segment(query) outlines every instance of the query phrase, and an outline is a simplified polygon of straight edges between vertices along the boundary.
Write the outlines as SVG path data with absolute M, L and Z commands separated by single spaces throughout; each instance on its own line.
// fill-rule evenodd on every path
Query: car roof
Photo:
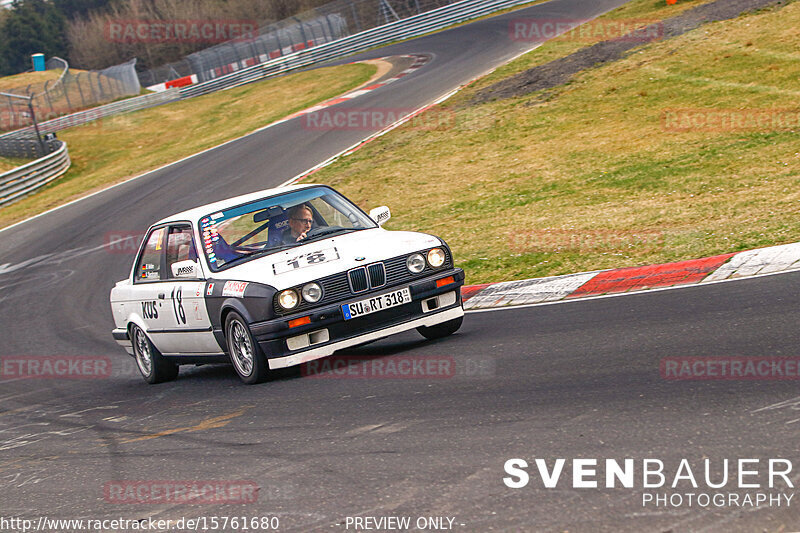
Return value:
M 218 211 L 221 211 L 266 197 L 308 188 L 320 186 L 320 184 L 304 184 L 302 185 L 294 185 L 267 189 L 215 202 L 180 212 L 164 218 L 153 224 L 154 226 L 176 221 L 183 221 L 188 220 L 194 223 L 202 217 Z

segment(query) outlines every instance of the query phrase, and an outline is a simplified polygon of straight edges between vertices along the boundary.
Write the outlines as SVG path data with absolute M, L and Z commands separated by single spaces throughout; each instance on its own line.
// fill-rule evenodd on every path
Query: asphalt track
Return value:
M 146 387 L 130 359 L 111 341 L 108 290 L 128 272 L 132 257 L 103 248 L 108 232 L 139 232 L 159 217 L 212 200 L 279 184 L 366 136 L 364 131 L 313 132 L 291 121 L 117 187 L 0 233 L 0 356 L 84 355 L 110 357 L 114 366 L 109 378 L 84 381 L 3 379 L 0 386 L 0 517 L 171 519 L 215 516 L 280 517 L 282 531 L 347 531 L 347 516 L 451 517 L 456 531 L 792 531 L 800 524 L 797 506 L 763 508 L 643 507 L 641 482 L 633 489 L 573 489 L 569 460 L 558 487 L 545 490 L 533 467 L 533 459 L 582 458 L 659 458 L 672 470 L 686 457 L 702 476 L 702 460 L 761 458 L 798 459 L 799 397 L 796 381 L 667 381 L 658 372 L 662 358 L 677 356 L 796 356 L 798 343 L 798 273 L 658 292 L 471 314 L 458 334 L 442 341 L 426 342 L 413 331 L 345 353 L 360 359 L 436 358 L 455 371 L 421 379 L 318 378 L 287 372 L 282 379 L 254 387 L 243 386 L 229 366 L 184 367 L 177 382 Z M 509 17 L 584 18 L 625 2 L 556 1 L 365 54 L 369 57 L 414 53 L 433 53 L 433 60 L 423 69 L 356 101 L 359 107 L 417 107 L 531 46 L 507 39 Z M 260 487 L 255 504 L 114 503 L 103 495 L 106 484 L 120 480 L 249 480 Z M 503 462 L 516 456 L 530 462 L 531 484 L 513 490 L 503 485 Z M 702 492 L 681 486 L 651 492 Z

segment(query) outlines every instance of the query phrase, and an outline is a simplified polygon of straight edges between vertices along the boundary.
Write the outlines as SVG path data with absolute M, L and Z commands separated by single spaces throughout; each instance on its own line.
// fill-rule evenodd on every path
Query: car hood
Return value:
M 440 245 L 442 241 L 434 236 L 422 233 L 401 231 L 388 231 L 380 228 L 362 230 L 312 242 L 308 244 L 261 257 L 230 268 L 213 275 L 212 279 L 236 280 L 268 284 L 279 290 L 295 286 L 356 267 Z M 308 264 L 305 260 L 293 264 L 298 258 L 306 258 L 313 254 L 320 254 L 326 256 L 324 262 Z

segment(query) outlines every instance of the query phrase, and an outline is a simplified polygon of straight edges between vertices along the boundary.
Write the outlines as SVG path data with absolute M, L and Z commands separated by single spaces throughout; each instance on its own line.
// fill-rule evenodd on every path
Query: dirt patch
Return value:
M 530 69 L 481 90 L 468 103 L 473 105 L 495 100 L 523 96 L 535 91 L 553 88 L 568 82 L 572 76 L 586 69 L 605 63 L 622 59 L 633 49 L 643 44 L 639 39 L 621 39 L 603 41 L 562 58 Z M 705 23 L 735 18 L 744 13 L 771 6 L 783 6 L 794 0 L 719 0 L 700 6 L 663 21 L 662 25 L 652 25 L 648 27 L 650 34 L 662 35 L 664 40 L 675 37 L 697 28 Z
M 377 59 L 363 61 L 363 63 L 372 65 L 376 67 L 377 69 L 376 73 L 365 83 L 361 86 L 368 86 L 373 84 L 386 75 L 392 69 L 393 65 L 389 60 L 383 58 Z

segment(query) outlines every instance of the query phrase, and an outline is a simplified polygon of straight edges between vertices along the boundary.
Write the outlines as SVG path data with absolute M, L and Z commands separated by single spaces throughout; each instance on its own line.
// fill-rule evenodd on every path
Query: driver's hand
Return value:
M 296 242 L 300 242 L 302 240 L 306 238 L 307 231 L 302 233 L 301 233 L 296 240 Z

